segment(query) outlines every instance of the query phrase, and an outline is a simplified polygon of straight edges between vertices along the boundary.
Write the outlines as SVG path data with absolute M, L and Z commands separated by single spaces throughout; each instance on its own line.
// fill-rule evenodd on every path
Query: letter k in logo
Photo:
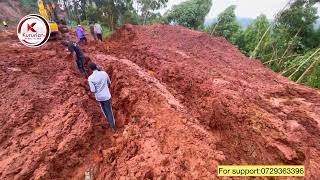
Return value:
M 36 31 L 35 29 L 34 31 L 34 27 L 36 23 L 32 23 L 31 25 L 27 24 L 27 31 L 37 32 Z

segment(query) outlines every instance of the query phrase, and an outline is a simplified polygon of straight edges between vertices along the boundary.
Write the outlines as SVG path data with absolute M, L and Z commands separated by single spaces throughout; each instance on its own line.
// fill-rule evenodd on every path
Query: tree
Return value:
M 148 18 L 154 15 L 153 11 L 154 11 L 166 6 L 166 2 L 167 4 L 168 0 L 137 0 L 137 2 L 140 7 L 141 13 L 142 11 L 143 20 L 143 24 L 145 24 Z
M 136 25 L 140 24 L 140 18 L 138 14 L 135 10 L 131 10 L 131 11 L 128 10 L 127 12 L 126 10 L 121 19 L 121 23 L 119 24 L 124 24 L 128 23 Z
M 264 59 L 264 57 L 273 55 L 269 53 L 273 51 L 272 50 L 270 39 L 271 38 L 270 23 L 265 15 L 260 15 L 260 16 L 256 18 L 252 24 L 248 26 L 248 28 L 237 38 L 236 43 L 242 52 L 248 56 L 250 56 L 254 53 L 256 53 L 256 57 L 260 59 Z M 259 45 L 258 49 L 257 45 Z
M 318 82 L 320 54 L 318 30 L 314 29 L 314 24 L 318 18 L 317 13 L 317 9 L 315 5 L 318 1 L 312 0 L 307 1 L 303 0 L 292 0 L 290 3 L 288 8 L 279 13 L 276 19 L 272 34 L 272 40 L 277 52 L 276 55 L 272 59 L 268 60 L 268 65 L 274 70 L 282 74 L 299 83 L 304 83 L 316 87 L 320 86 Z
M 146 22 L 146 24 L 150 25 L 153 24 L 158 24 L 156 23 L 160 24 L 158 23 L 163 24 L 167 23 L 166 22 L 162 15 L 159 13 L 153 13 L 148 19 Z
M 166 17 L 168 21 L 169 22 L 178 23 L 176 24 L 182 25 L 186 27 L 194 29 L 198 29 L 199 26 L 203 24 L 206 16 L 209 12 L 211 8 L 212 4 L 211 0 L 190 0 L 183 2 L 175 6 L 167 13 Z
M 301 41 L 294 44 L 291 43 L 291 49 L 294 51 L 302 51 L 305 49 L 315 48 L 319 44 L 314 42 L 312 38 L 314 33 L 315 33 L 313 25 L 319 17 L 317 15 L 317 8 L 314 6 L 316 2 L 315 0 L 308 0 L 310 1 L 302 0 L 296 0 L 291 3 L 289 8 L 281 12 L 277 17 L 275 23 L 275 30 L 278 33 L 284 29 L 287 31 L 287 38 L 297 37 Z
M 216 23 L 212 25 L 213 28 L 211 34 L 212 34 L 225 37 L 228 40 L 232 43 L 235 44 L 236 41 L 241 32 L 241 27 L 237 21 L 236 16 L 234 11 L 235 11 L 236 6 L 232 5 L 227 8 L 220 14 L 219 13 L 218 19 Z
M 90 0 L 92 1 L 87 1 L 85 5 L 84 4 L 85 10 L 85 12 L 80 11 L 81 16 L 82 20 L 84 19 L 96 21 L 101 21 L 105 24 L 112 30 L 114 30 L 118 25 L 122 25 L 124 23 L 131 23 L 131 20 L 135 22 L 132 23 L 137 23 L 137 16 L 136 12 L 133 7 L 133 2 L 130 0 Z M 73 3 L 74 9 L 74 14 L 78 14 L 80 9 L 82 9 L 82 6 L 80 5 L 83 0 L 72 0 L 77 2 L 78 3 Z M 80 16 L 80 15 L 77 15 L 76 17 Z
M 100 18 L 101 14 L 100 16 L 101 11 L 97 10 L 95 6 L 91 4 L 90 4 L 86 7 L 86 11 L 87 19 L 90 21 L 95 21 L 100 20 Z

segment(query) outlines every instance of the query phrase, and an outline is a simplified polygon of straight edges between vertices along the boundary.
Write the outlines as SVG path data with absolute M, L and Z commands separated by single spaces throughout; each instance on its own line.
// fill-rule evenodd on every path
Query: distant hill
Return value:
M 253 18 L 237 18 L 238 21 L 243 28 L 247 28 L 254 20 Z M 208 26 L 217 21 L 217 19 L 215 18 L 208 18 L 207 20 L 206 18 L 204 25 L 207 26 Z

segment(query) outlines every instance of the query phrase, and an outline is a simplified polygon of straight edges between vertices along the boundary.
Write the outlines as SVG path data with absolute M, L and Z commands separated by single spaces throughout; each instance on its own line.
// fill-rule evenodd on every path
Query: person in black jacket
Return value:
M 76 55 L 76 62 L 79 70 L 81 74 L 85 75 L 87 78 L 87 74 L 84 67 L 84 63 L 85 57 L 79 45 L 76 43 L 72 41 L 70 41 L 64 40 L 66 41 L 62 41 L 62 43 L 63 45 L 68 47 L 68 50 L 72 55 L 74 51 Z

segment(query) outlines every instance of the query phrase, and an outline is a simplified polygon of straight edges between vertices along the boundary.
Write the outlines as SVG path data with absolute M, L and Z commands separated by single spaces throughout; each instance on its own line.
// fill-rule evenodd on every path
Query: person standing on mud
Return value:
M 101 26 L 97 21 L 94 25 L 94 30 L 95 34 L 100 41 L 103 41 L 102 36 L 102 27 Z
M 74 51 L 76 55 L 76 61 L 78 68 L 80 72 L 83 76 L 87 77 L 87 74 L 84 68 L 84 63 L 85 57 L 82 51 L 77 43 L 70 41 L 64 40 L 66 41 L 62 41 L 62 43 L 63 45 L 68 47 L 68 50 L 72 55 Z
M 90 87 L 90 91 L 94 93 L 95 93 L 95 97 L 96 99 L 100 104 L 103 113 L 107 119 L 113 131 L 115 131 L 115 121 L 114 116 L 112 111 L 111 94 L 109 88 L 111 84 L 110 78 L 106 72 L 99 69 L 95 63 L 89 63 L 89 68 L 93 71 L 91 75 L 89 76 L 88 81 Z
M 87 39 L 86 38 L 84 29 L 82 28 L 80 24 L 79 24 L 76 30 L 76 34 L 79 40 L 79 43 L 82 44 L 82 43 L 86 44 L 87 43 Z
M 94 23 L 92 22 L 90 22 L 90 32 L 96 42 L 96 38 L 97 40 L 94 30 Z

